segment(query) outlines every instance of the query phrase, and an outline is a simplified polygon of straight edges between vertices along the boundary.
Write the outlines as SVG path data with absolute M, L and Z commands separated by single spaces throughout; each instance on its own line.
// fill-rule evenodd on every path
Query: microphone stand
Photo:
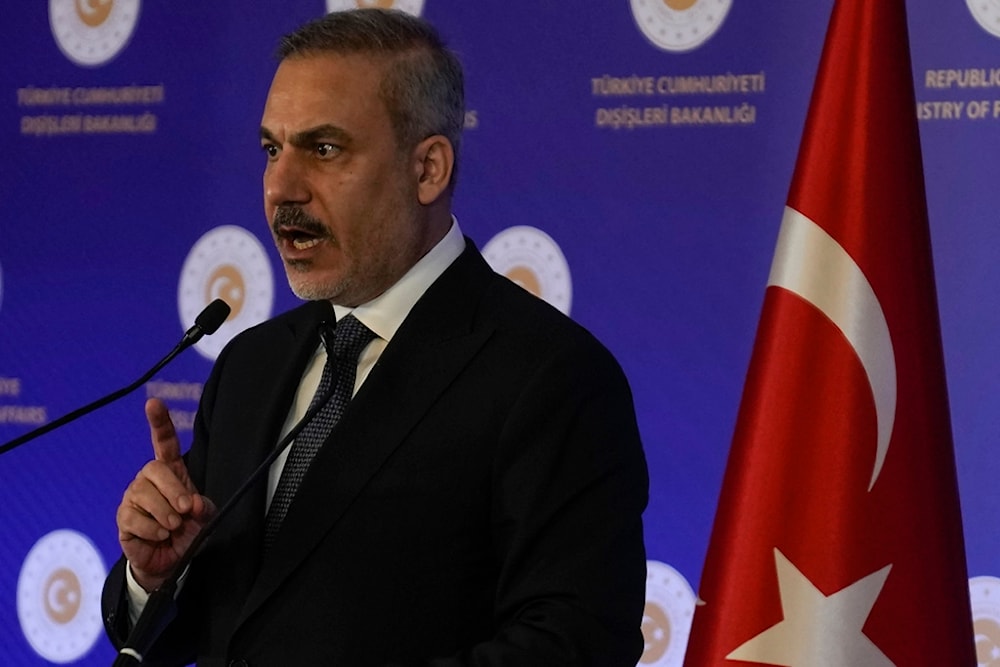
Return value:
M 79 418 L 130 393 L 146 382 L 184 350 L 193 345 L 204 336 L 214 333 L 229 315 L 230 307 L 220 299 L 216 299 L 205 308 L 197 317 L 193 326 L 189 328 L 180 341 L 171 352 L 133 383 L 71 412 L 51 422 L 33 430 L 0 446 L 0 455 Z
M 114 662 L 112 667 L 126 667 L 141 664 L 145 655 L 162 632 L 176 616 L 175 598 L 179 579 L 204 543 L 212 534 L 221 521 L 253 486 L 262 479 L 277 458 L 332 397 L 336 383 L 331 383 L 330 387 L 320 400 L 314 402 L 307 412 L 277 444 L 263 461 L 203 527 L 175 565 L 167 579 L 151 593 L 146 604 Z M 325 344 L 327 338 L 321 333 Z

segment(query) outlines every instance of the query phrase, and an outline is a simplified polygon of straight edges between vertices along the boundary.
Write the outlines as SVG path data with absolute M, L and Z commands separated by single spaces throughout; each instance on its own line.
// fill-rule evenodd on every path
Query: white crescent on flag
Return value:
M 895 357 L 888 326 L 880 303 L 870 283 L 860 268 L 843 247 L 815 222 L 791 207 L 786 207 L 783 217 L 768 283 L 795 293 L 823 312 L 845 336 L 859 358 L 867 376 L 874 396 L 878 429 L 875 463 L 868 490 L 872 489 L 879 475 L 887 453 L 895 419 L 897 388 Z

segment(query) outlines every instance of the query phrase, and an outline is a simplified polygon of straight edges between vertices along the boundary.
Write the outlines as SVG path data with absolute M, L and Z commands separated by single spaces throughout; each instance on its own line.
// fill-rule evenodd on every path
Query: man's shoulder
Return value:
M 529 339 L 539 347 L 580 345 L 583 349 L 604 348 L 583 325 L 542 298 L 503 275 L 495 272 L 470 242 L 462 256 L 440 282 L 443 289 L 435 299 L 438 304 L 445 302 L 449 307 L 465 295 L 474 303 L 475 320 L 480 325 L 494 330 L 501 335 L 508 335 L 520 340 Z
M 255 349 L 262 345 L 270 345 L 281 339 L 296 338 L 303 334 L 310 336 L 317 331 L 322 322 L 332 320 L 334 316 L 330 303 L 311 301 L 280 313 L 237 334 L 225 347 L 232 349 Z

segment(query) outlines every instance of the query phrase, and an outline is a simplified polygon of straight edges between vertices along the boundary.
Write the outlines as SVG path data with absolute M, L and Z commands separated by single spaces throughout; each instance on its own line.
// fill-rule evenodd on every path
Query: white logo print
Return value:
M 674 52 L 683 52 L 695 49 L 712 36 L 722 24 L 732 4 L 732 0 L 630 0 L 633 15 L 639 27 L 647 38 L 655 45 L 664 50 Z
M 52 662 L 65 663 L 77 660 L 89 651 L 101 633 L 100 596 L 106 572 L 101 556 L 87 537 L 73 530 L 57 530 L 42 537 L 32 548 L 25 559 L 18 579 L 17 600 L 18 616 L 24 635 L 33 649 L 43 658 Z
M 970 597 L 977 655 L 977 664 L 981 667 L 995 667 L 1000 664 L 1000 578 L 989 576 L 978 576 L 970 579 Z
M 572 288 L 570 272 L 566 259 L 556 242 L 543 231 L 529 226 L 515 226 L 500 232 L 483 247 L 483 255 L 493 269 L 557 308 L 565 314 L 569 314 L 572 300 Z
M 206 358 L 214 360 L 228 341 L 242 331 L 267 319 L 271 315 L 274 293 L 273 273 L 263 245 L 254 235 L 242 227 L 226 225 L 211 230 L 201 237 L 190 250 L 182 268 L 178 292 L 179 313 L 182 328 L 188 328 L 204 307 L 217 298 L 223 299 L 231 308 L 230 316 L 214 335 L 202 338 L 194 347 Z
M 326 4 L 328 12 L 344 11 L 352 9 L 365 8 L 394 9 L 399 10 L 414 16 L 420 16 L 424 4 L 424 0 L 327 0 Z
M 645 646 L 639 665 L 651 665 L 657 667 L 681 667 L 684 658 L 695 607 L 695 595 L 686 579 L 672 567 L 664 563 L 650 560 L 647 564 L 646 601 L 642 624 L 642 630 Z
M 975 19 L 981 27 L 996 37 L 1000 37 L 1000 0 L 966 0 L 969 9 Z
M 100 66 L 114 58 L 126 45 L 130 39 L 138 20 L 140 0 L 49 0 L 50 25 L 59 47 L 66 57 L 78 65 L 89 67 Z

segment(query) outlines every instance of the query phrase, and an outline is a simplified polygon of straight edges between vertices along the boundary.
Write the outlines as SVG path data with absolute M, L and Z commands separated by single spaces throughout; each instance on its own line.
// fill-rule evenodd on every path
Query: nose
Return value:
M 306 176 L 301 165 L 292 152 L 284 151 L 274 159 L 268 162 L 263 175 L 264 196 L 266 206 L 271 209 L 279 206 L 292 205 L 300 205 L 308 202 L 310 195 Z

